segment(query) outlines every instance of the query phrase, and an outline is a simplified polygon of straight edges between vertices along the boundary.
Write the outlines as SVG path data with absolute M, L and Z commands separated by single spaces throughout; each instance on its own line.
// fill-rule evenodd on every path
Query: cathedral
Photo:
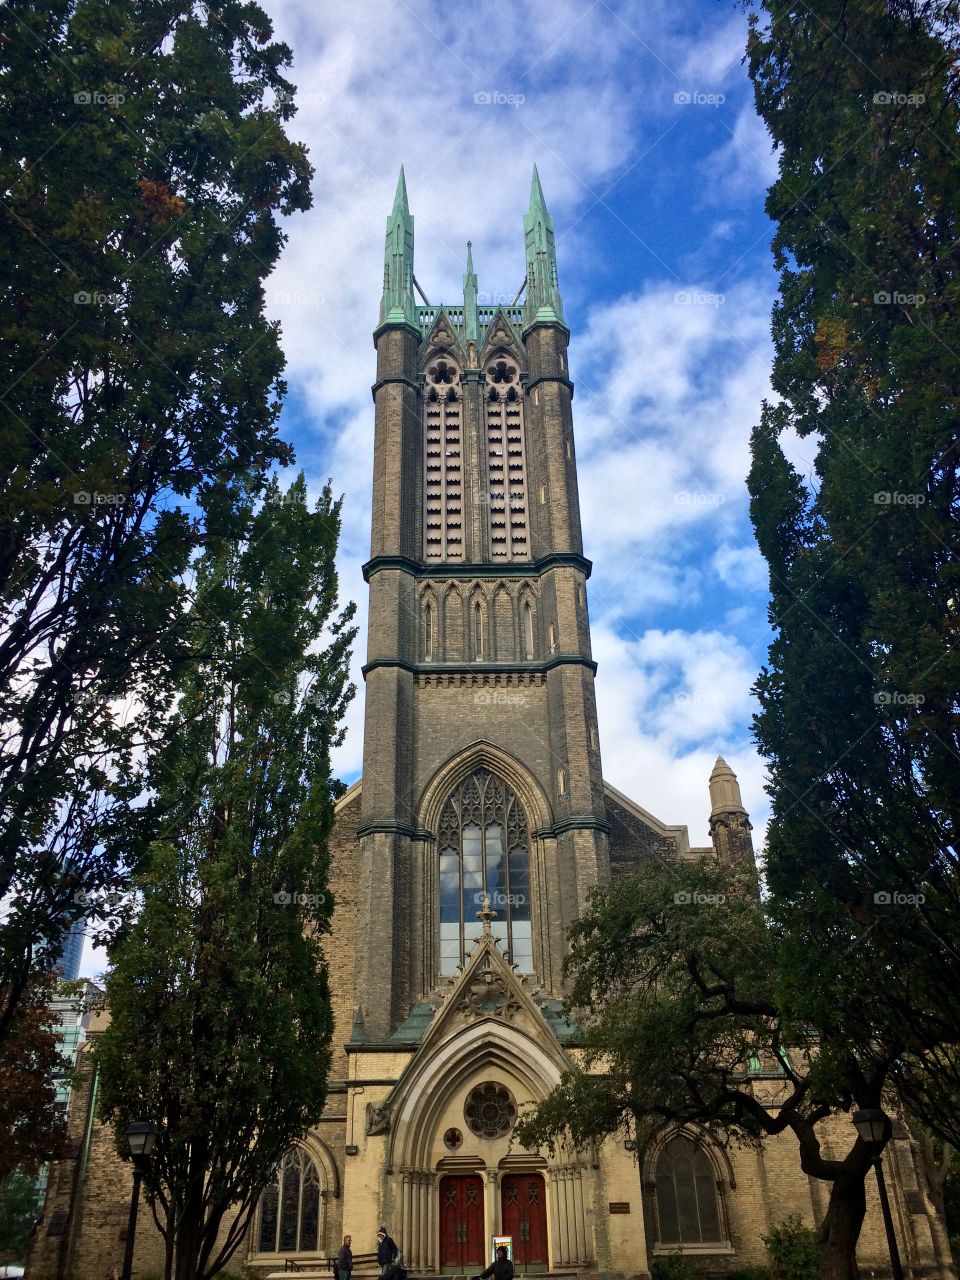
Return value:
M 567 933 L 594 890 L 656 858 L 752 862 L 751 828 L 733 769 L 720 758 L 709 778 L 710 845 L 692 848 L 685 827 L 664 822 L 603 780 L 586 584 L 592 571 L 582 547 L 572 409 L 574 390 L 551 218 L 536 170 L 524 222 L 525 284 L 511 306 L 482 306 L 469 246 L 461 298 L 447 305 L 429 304 L 414 276 L 414 228 L 402 170 L 386 230 L 383 297 L 375 333 L 374 450 L 371 551 L 363 572 L 369 591 L 363 774 L 337 803 L 330 876 L 336 904 L 328 950 L 336 1026 L 327 1110 L 307 1136 L 284 1157 L 229 1268 L 267 1275 L 291 1268 L 324 1275 L 346 1232 L 352 1236 L 358 1275 L 375 1275 L 376 1230 L 386 1224 L 412 1276 L 474 1275 L 489 1263 L 496 1237 L 507 1237 L 518 1274 L 649 1278 L 657 1258 L 680 1251 L 702 1277 L 719 1277 L 768 1263 L 761 1237 L 794 1213 L 813 1226 L 825 1214 L 829 1186 L 801 1174 L 795 1140 L 789 1133 L 754 1149 L 720 1148 L 692 1128 L 662 1133 L 644 1150 L 621 1138 L 551 1156 L 519 1147 L 511 1133 L 520 1110 L 545 1096 L 579 1057 L 577 1029 L 563 1017 L 561 969 Z M 122 1254 L 131 1175 L 95 1115 L 96 1075 L 91 1069 L 74 1092 L 68 1112 L 75 1150 L 53 1170 L 26 1280 L 101 1280 Z M 932 1204 L 917 1142 L 897 1123 L 884 1158 L 900 1249 L 910 1277 L 954 1276 L 945 1232 Z M 873 1178 L 859 1254 L 865 1276 L 891 1275 Z M 148 1212 L 141 1212 L 134 1267 L 136 1280 L 162 1275 L 162 1250 Z M 826 1154 L 842 1155 L 854 1136 L 847 1117 L 823 1125 Z M 776 1080 L 758 1071 L 755 1087 L 776 1106 Z

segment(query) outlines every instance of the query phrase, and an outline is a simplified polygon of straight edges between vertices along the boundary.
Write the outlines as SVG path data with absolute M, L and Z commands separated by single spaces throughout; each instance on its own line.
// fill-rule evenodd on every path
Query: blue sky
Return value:
M 585 549 L 594 562 L 590 599 L 603 765 L 606 778 L 666 822 L 688 824 L 693 845 L 707 843 L 707 777 L 718 752 L 736 768 L 759 838 L 767 811 L 762 766 L 750 741 L 751 686 L 768 646 L 765 567 L 754 546 L 747 510 L 748 439 L 768 390 L 770 310 L 776 287 L 763 202 L 776 166 L 743 63 L 747 20 L 733 0 L 487 2 L 469 7 L 414 0 L 261 0 L 293 51 L 299 110 L 288 131 L 308 145 L 315 170 L 313 210 L 290 219 L 287 252 L 267 285 L 268 313 L 281 322 L 290 392 L 280 425 L 315 491 L 329 478 L 345 499 L 341 560 L 341 593 L 358 602 L 361 637 L 354 660 L 359 691 L 336 766 L 348 781 L 358 775 L 362 746 L 362 680 L 367 598 L 359 567 L 368 555 L 375 363 L 372 342 L 382 282 L 384 226 L 402 161 L 416 225 L 415 271 L 431 302 L 459 302 L 467 239 L 472 239 L 481 300 L 515 294 L 524 273 L 522 221 L 536 161 L 556 229 L 561 291 L 572 336 L 570 356 Z M 793 442 L 792 458 L 807 473 L 811 445 Z

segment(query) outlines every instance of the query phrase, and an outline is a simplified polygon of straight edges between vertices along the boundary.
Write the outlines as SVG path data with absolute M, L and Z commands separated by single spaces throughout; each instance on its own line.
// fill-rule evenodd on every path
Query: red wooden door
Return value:
M 513 1237 L 513 1260 L 516 1265 L 544 1265 L 548 1263 L 545 1184 L 542 1176 L 537 1173 L 525 1174 L 512 1174 L 502 1179 L 501 1186 L 502 1233 Z
M 446 1176 L 440 1180 L 440 1265 L 442 1269 L 458 1271 L 483 1269 L 484 1264 L 484 1212 L 482 1179 L 476 1175 Z

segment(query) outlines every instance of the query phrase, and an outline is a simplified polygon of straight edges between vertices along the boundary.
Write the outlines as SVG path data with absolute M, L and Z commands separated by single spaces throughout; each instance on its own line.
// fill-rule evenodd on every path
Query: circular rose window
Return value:
M 479 1136 L 491 1139 L 501 1137 L 511 1130 L 517 1115 L 517 1108 L 512 1096 L 507 1088 L 497 1083 L 487 1082 L 476 1087 L 468 1094 L 464 1110 L 465 1119 L 472 1132 Z

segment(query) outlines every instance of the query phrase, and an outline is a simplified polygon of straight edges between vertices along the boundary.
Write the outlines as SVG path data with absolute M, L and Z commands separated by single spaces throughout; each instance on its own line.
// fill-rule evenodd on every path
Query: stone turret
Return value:
M 737 776 L 729 765 L 722 757 L 718 757 L 709 780 L 711 807 L 709 830 L 718 861 L 723 865 L 736 865 L 755 866 L 755 861 L 751 833 L 752 827 L 743 804 Z
M 552 219 L 547 209 L 538 171 L 534 165 L 528 213 L 524 217 L 526 268 L 526 294 L 524 308 L 524 329 L 540 321 L 550 324 L 563 324 L 563 311 L 559 288 L 554 231 Z
M 384 325 L 409 323 L 416 331 L 417 321 L 413 282 L 414 220 L 409 211 L 404 171 L 401 165 L 392 211 L 387 219 L 385 245 L 384 287 L 380 311 L 380 324 Z

